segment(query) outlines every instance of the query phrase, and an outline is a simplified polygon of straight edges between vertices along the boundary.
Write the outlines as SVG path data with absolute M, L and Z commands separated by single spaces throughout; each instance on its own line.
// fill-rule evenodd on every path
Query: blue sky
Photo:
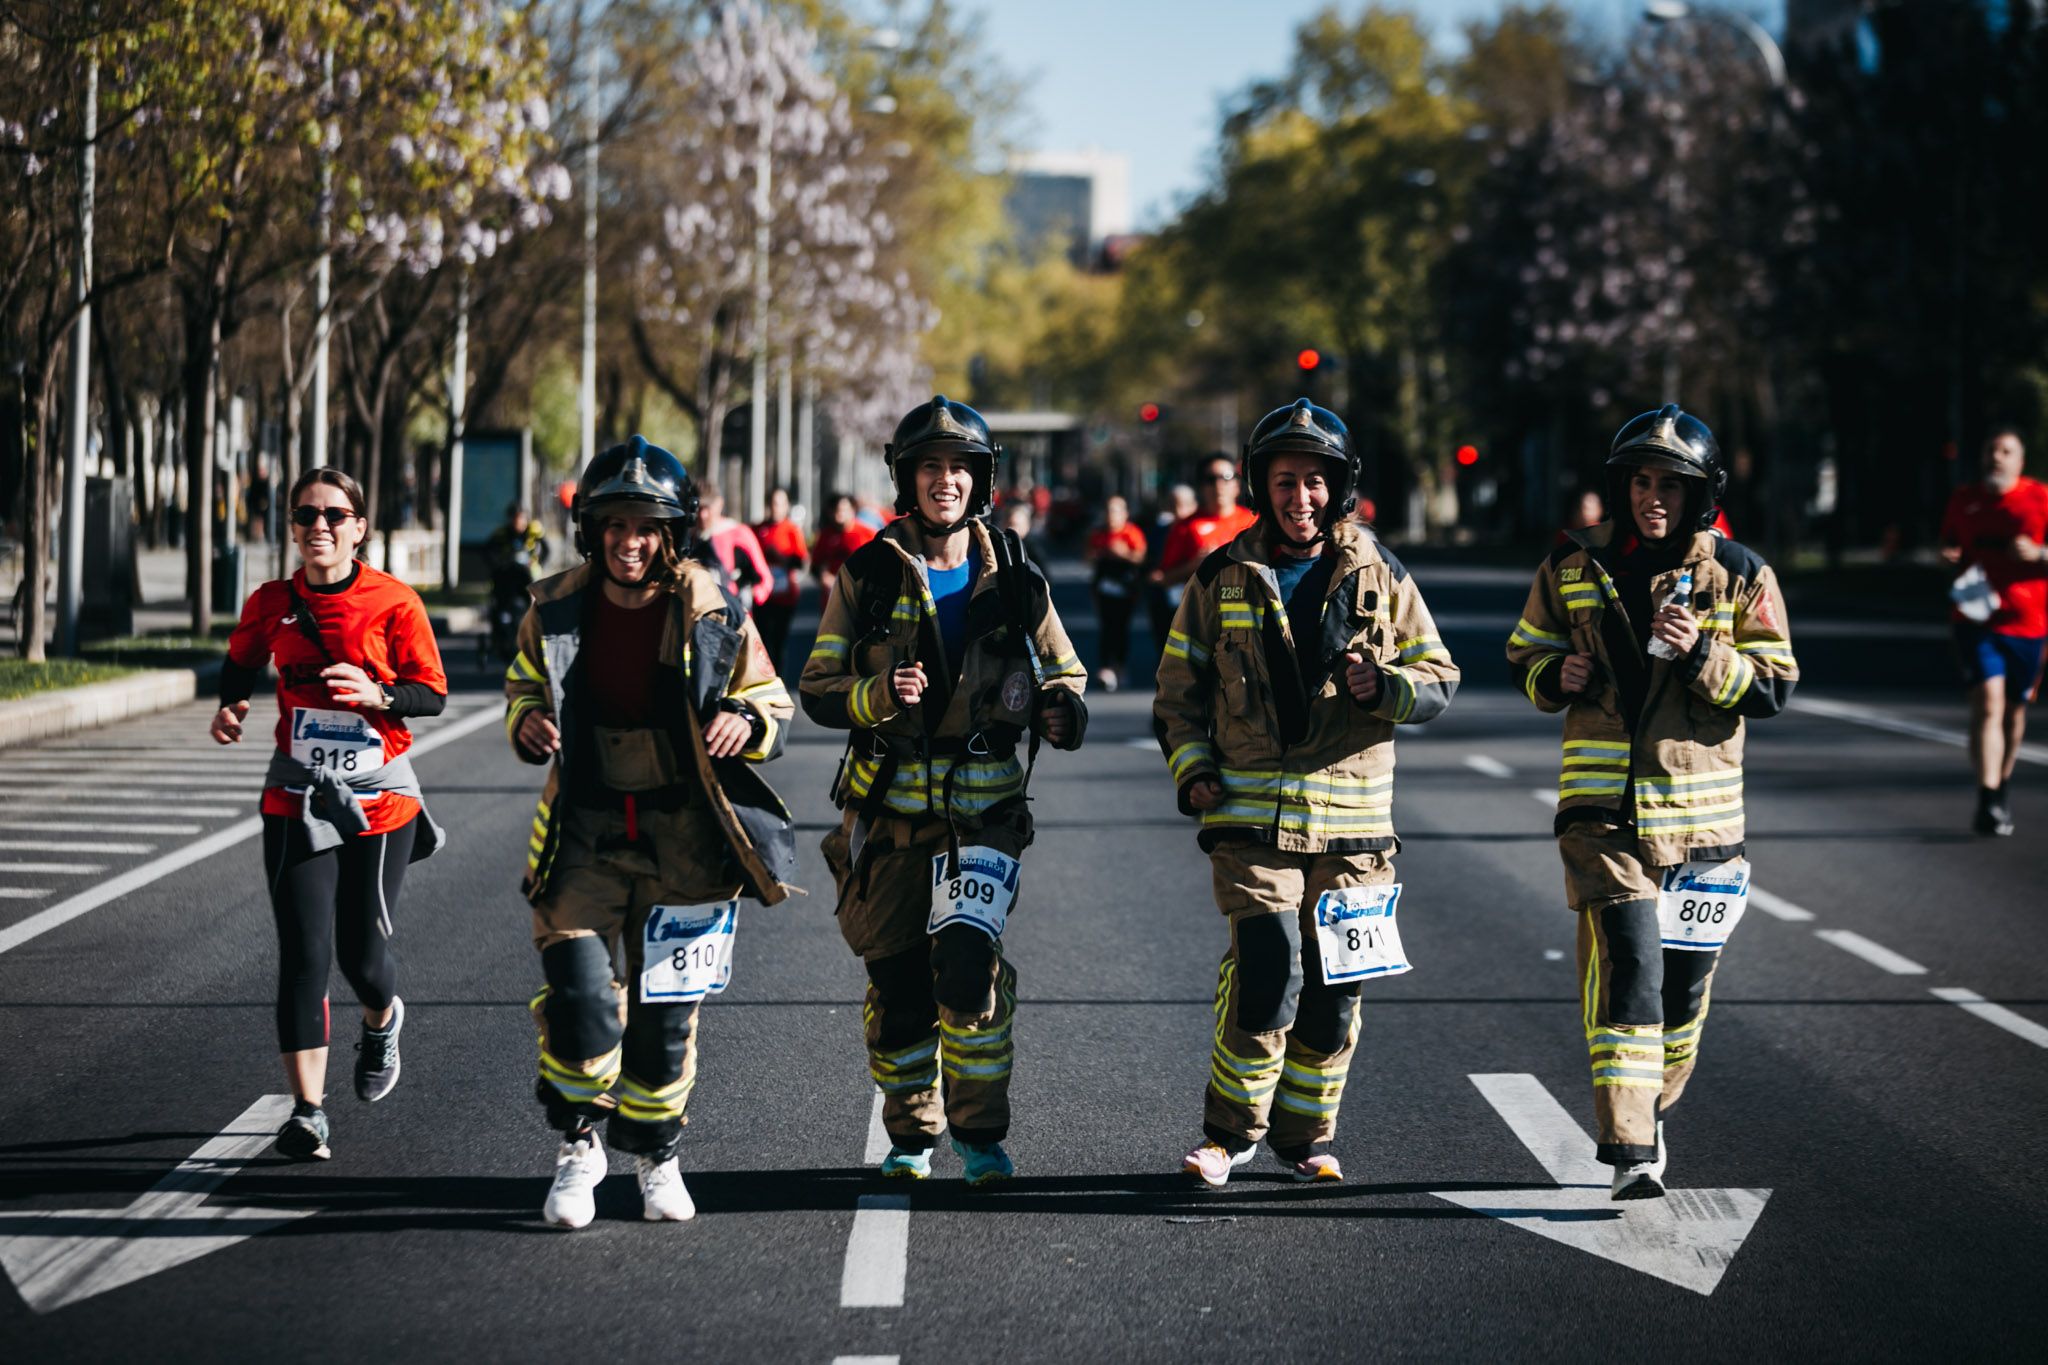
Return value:
M 1200 187 L 1215 139 L 1220 100 L 1250 81 L 1284 70 L 1296 25 L 1324 7 L 1328 0 L 965 0 L 961 8 L 981 14 L 990 51 L 1027 86 L 1021 139 L 1027 147 L 1058 152 L 1095 147 L 1130 157 L 1132 205 L 1140 228 L 1171 218 L 1175 201 Z M 1440 42 L 1455 42 L 1463 22 L 1498 12 L 1502 0 L 1409 0 Z M 1640 13 L 1640 0 L 1567 0 L 1589 22 L 1606 28 L 1621 25 Z M 1782 3 L 1742 4 L 1774 28 Z M 1340 0 L 1345 14 L 1360 12 L 1363 0 Z

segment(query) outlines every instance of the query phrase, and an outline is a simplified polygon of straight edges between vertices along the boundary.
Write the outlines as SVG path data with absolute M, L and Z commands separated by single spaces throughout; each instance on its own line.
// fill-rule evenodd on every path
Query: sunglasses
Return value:
M 1207 483 L 1231 483 L 1237 481 L 1237 476 L 1233 473 L 1212 473 L 1204 476 L 1203 481 Z
M 351 509 L 335 507 L 318 508 L 310 505 L 300 505 L 293 510 L 292 517 L 294 524 L 303 528 L 313 527 L 318 521 L 324 519 L 329 528 L 336 528 L 345 520 L 355 518 L 358 514 Z

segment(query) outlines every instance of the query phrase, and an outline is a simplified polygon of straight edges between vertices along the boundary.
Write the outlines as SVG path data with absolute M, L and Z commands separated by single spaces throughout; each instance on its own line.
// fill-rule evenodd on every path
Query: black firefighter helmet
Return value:
M 896 490 L 895 511 L 910 515 L 917 511 L 915 484 L 910 469 L 924 455 L 942 452 L 967 455 L 974 480 L 967 517 L 984 517 L 992 510 L 995 466 L 1003 448 L 993 443 L 987 423 L 972 407 L 936 394 L 929 402 L 915 407 L 899 421 L 892 440 L 884 448 Z
M 609 447 L 594 457 L 579 481 L 575 503 L 576 549 L 584 558 L 597 554 L 602 543 L 599 522 L 606 515 L 640 516 L 679 524 L 666 527 L 675 553 L 688 554 L 700 504 L 694 483 L 676 455 L 635 433 L 627 442 Z
M 1628 489 L 1633 468 L 1664 469 L 1686 477 L 1687 502 L 1677 524 L 1684 530 L 1711 529 L 1728 483 L 1728 474 L 1717 439 L 1705 423 L 1673 403 L 1642 414 L 1625 423 L 1615 436 L 1607 463 L 1611 515 L 1621 526 L 1632 526 Z
M 1329 464 L 1330 502 L 1325 510 L 1323 524 L 1326 528 L 1349 514 L 1355 504 L 1361 469 L 1360 458 L 1350 445 L 1347 425 L 1333 412 L 1304 397 L 1285 407 L 1275 409 L 1258 420 L 1243 448 L 1240 496 L 1245 505 L 1262 516 L 1270 514 L 1266 486 L 1267 472 L 1273 455 L 1287 453 L 1319 455 Z

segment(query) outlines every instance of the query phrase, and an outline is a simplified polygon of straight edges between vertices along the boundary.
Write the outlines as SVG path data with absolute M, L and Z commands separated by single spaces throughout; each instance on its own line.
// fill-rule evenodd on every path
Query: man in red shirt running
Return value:
M 838 572 L 852 554 L 875 537 L 875 531 L 859 519 L 857 505 L 851 496 L 839 492 L 828 497 L 829 515 L 812 546 L 812 568 L 825 595 L 829 596 Z
M 1965 569 L 1980 568 L 1997 599 L 1986 615 L 1981 600 L 1971 613 L 1960 602 L 1951 616 L 1971 706 L 1970 752 L 1980 788 L 1973 828 L 1980 834 L 2006 837 L 2013 833 L 2009 788 L 2025 729 L 2025 709 L 2039 688 L 2048 624 L 2048 567 L 2042 543 L 2048 540 L 2048 486 L 2023 475 L 2024 448 L 2017 431 L 2001 427 L 1984 445 L 1981 481 L 1954 490 L 1939 532 L 1944 559 Z
M 1195 514 L 1177 521 L 1168 531 L 1154 580 L 1164 585 L 1169 602 L 1177 608 L 1186 581 L 1207 554 L 1226 544 L 1256 520 L 1256 513 L 1238 505 L 1239 490 L 1236 461 L 1219 452 L 1205 459 L 1197 488 L 1199 504 Z
M 801 586 L 799 575 L 810 566 L 810 553 L 801 529 L 791 518 L 791 500 L 787 489 L 778 486 L 769 493 L 767 519 L 753 528 L 771 575 L 771 587 L 766 599 L 755 609 L 754 618 L 773 662 L 779 671 L 788 633 L 799 598 Z

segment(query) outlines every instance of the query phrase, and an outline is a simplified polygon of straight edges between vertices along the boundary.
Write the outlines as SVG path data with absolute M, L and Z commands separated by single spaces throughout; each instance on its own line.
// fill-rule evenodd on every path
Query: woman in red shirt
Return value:
M 1106 691 L 1115 692 L 1126 669 L 1135 596 L 1141 585 L 1148 546 L 1142 530 L 1130 521 L 1127 499 L 1112 494 L 1105 503 L 1105 525 L 1091 533 L 1086 553 L 1094 568 L 1092 585 L 1100 626 L 1097 678 Z
M 266 663 L 276 662 L 279 717 L 261 803 L 265 867 L 280 943 L 276 1020 L 285 1068 L 297 1102 L 277 1140 L 277 1151 L 299 1160 L 326 1159 L 330 1127 L 322 1106 L 330 1034 L 327 983 L 335 954 L 364 1011 L 354 1082 L 360 1099 L 373 1102 L 389 1094 L 400 1076 L 398 1037 L 405 1016 L 387 943 L 407 864 L 429 855 L 440 841 L 405 754 L 412 743 L 405 718 L 438 715 L 444 707 L 448 684 L 423 604 L 412 588 L 354 558 L 368 531 L 359 485 L 340 471 L 322 466 L 300 477 L 289 496 L 291 532 L 303 566 L 288 579 L 265 583 L 250 596 L 230 640 L 211 735 L 220 744 L 237 743 Z

